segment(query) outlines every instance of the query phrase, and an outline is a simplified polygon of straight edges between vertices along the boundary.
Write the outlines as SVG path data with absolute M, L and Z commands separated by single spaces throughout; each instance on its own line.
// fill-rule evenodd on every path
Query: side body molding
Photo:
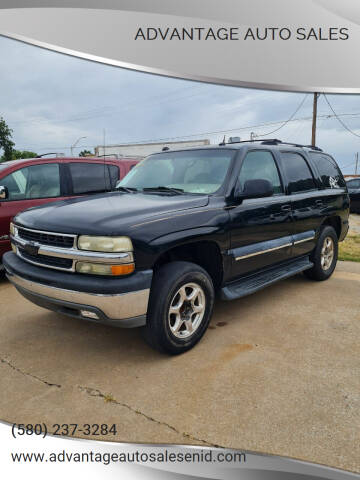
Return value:
M 228 252 L 233 258 L 236 261 L 255 256 L 267 253 L 278 250 L 282 248 L 290 247 L 299 243 L 303 243 L 315 239 L 315 233 L 314 229 L 309 231 L 289 236 L 286 236 L 271 240 L 270 241 L 260 242 L 233 249 Z

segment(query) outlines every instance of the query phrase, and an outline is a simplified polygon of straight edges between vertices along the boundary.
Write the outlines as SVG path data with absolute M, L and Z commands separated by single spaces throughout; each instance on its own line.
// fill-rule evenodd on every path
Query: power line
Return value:
M 360 135 L 356 133 L 347 126 L 339 117 L 334 110 L 327 97 L 325 94 L 323 94 L 325 99 L 327 103 L 334 115 L 334 116 L 338 121 L 346 130 L 352 134 L 357 137 L 360 137 Z
M 352 161 L 351 163 L 344 166 L 341 168 L 343 169 L 347 168 L 351 166 L 355 165 L 356 161 Z
M 281 123 L 299 122 L 311 120 L 313 118 L 310 116 L 308 117 L 303 117 L 289 120 L 285 120 L 274 122 L 268 122 L 256 125 L 239 127 L 231 129 L 203 132 L 199 132 L 195 134 L 183 135 L 176 136 L 172 137 L 167 137 L 134 141 L 121 143 L 123 145 L 128 145 L 166 141 L 179 140 L 179 139 L 190 138 L 198 137 L 204 135 L 211 135 L 227 133 L 243 130 L 248 130 L 266 126 L 277 125 Z M 69 146 L 38 146 L 34 144 L 28 144 L 23 146 L 18 146 L 18 148 L 26 148 L 51 149 L 69 149 Z M 343 114 L 339 114 L 336 116 L 360 116 L 360 113 L 344 113 Z M 326 118 L 326 119 L 335 117 L 335 115 L 323 114 L 318 116 L 318 118 Z M 99 145 L 84 145 L 80 148 L 93 148 Z
M 231 129 L 203 132 L 199 132 L 195 134 L 183 135 L 176 136 L 172 137 L 167 137 L 151 139 L 147 139 L 139 140 L 131 142 L 126 142 L 120 144 L 122 145 L 129 145 L 146 143 L 176 140 L 186 138 L 191 138 L 200 136 L 205 135 L 211 135 L 232 132 L 242 130 L 248 130 L 254 128 L 262 127 L 266 126 L 277 125 L 284 122 L 283 119 L 282 121 L 272 122 L 268 122 L 256 125 L 239 127 Z M 67 146 L 60 147 L 62 146 L 53 147 L 45 146 L 41 147 L 34 144 L 31 145 L 27 145 L 27 147 L 34 147 L 48 149 L 60 148 L 65 149 L 70 148 Z M 299 121 L 304 121 L 309 120 L 313 117 L 304 117 L 300 118 L 291 120 L 292 122 Z M 92 148 L 98 145 L 83 145 L 82 148 Z M 329 115 L 325 115 L 323 116 L 329 117 Z
M 104 106 L 81 112 L 62 119 L 60 118 L 47 118 L 28 120 L 20 120 L 11 122 L 11 125 L 36 125 L 50 122 L 59 123 L 65 123 L 83 120 L 88 120 L 92 118 L 97 118 L 116 114 L 118 111 L 123 112 L 124 109 L 131 109 L 134 105 L 138 108 L 142 108 L 152 106 L 156 103 L 156 105 L 166 102 L 170 100 L 173 102 L 204 94 L 201 92 L 194 93 L 190 95 L 186 95 L 172 97 L 178 93 L 184 91 L 188 92 L 189 91 L 201 88 L 201 86 L 194 86 L 174 90 L 170 92 L 157 95 L 146 98 L 136 98 L 129 102 L 127 102 L 116 107 L 112 106 Z
M 277 128 L 267 133 L 263 134 L 257 134 L 257 137 L 261 137 L 269 135 L 274 133 L 278 131 L 289 123 L 294 117 L 302 107 L 305 101 L 308 96 L 308 94 L 306 94 L 302 100 L 297 108 L 289 118 L 288 120 L 284 121 L 282 125 L 281 125 Z

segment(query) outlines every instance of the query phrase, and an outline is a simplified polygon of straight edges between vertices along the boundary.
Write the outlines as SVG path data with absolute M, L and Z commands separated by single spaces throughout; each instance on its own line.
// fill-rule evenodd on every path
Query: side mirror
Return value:
M 0 186 L 0 201 L 3 200 L 9 199 L 8 198 L 8 190 L 6 186 Z
M 236 191 L 236 197 L 240 199 L 261 198 L 272 196 L 274 193 L 273 186 L 270 181 L 263 179 L 253 179 L 245 181 L 244 187 L 242 191 Z

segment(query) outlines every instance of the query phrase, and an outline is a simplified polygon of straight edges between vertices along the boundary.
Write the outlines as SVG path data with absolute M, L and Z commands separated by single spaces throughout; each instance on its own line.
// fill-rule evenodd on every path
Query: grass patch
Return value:
M 116 401 L 116 399 L 111 395 L 113 394 L 105 394 L 103 398 L 104 398 L 105 403 L 111 403 Z
M 338 256 L 339 260 L 349 261 L 360 262 L 360 235 L 348 234 L 346 238 L 343 242 L 339 243 L 339 254 Z

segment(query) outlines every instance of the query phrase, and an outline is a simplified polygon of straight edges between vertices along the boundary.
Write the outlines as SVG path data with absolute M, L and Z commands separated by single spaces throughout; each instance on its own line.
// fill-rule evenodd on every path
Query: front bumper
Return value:
M 40 306 L 56 312 L 100 323 L 110 324 L 115 326 L 127 328 L 145 325 L 152 275 L 152 270 L 138 272 L 126 278 L 115 278 L 93 277 L 79 274 L 60 272 L 31 265 L 20 259 L 13 252 L 8 252 L 2 257 L 8 278 L 25 298 Z
M 5 253 L 9 251 L 11 251 L 11 244 L 9 240 L 0 240 L 0 273 L 3 269 L 2 258 Z

